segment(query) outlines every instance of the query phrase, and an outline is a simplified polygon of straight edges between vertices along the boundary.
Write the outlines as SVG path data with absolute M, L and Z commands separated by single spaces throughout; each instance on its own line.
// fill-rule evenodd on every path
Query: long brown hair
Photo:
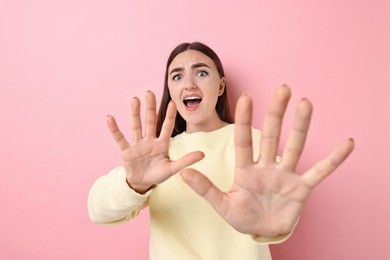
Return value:
M 177 46 L 171 53 L 167 61 L 165 73 L 164 88 L 162 97 L 159 109 L 157 121 L 157 127 L 156 132 L 159 137 L 166 115 L 166 111 L 171 98 L 168 87 L 168 70 L 170 65 L 175 57 L 179 54 L 188 50 L 195 50 L 200 52 L 212 59 L 218 71 L 220 79 L 225 76 L 223 67 L 221 62 L 219 58 L 215 52 L 211 48 L 204 44 L 199 42 L 195 42 L 191 43 L 183 43 Z M 227 87 L 225 85 L 225 89 L 222 95 L 218 98 L 216 106 L 216 111 L 220 119 L 228 123 L 233 123 L 233 118 L 230 112 L 228 101 Z M 186 122 L 179 113 L 177 113 L 175 122 L 175 126 L 171 136 L 173 137 L 178 134 L 186 130 Z

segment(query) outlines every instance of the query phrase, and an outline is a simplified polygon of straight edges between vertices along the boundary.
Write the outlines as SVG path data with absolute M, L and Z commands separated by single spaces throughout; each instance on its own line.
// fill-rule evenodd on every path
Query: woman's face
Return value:
M 223 93 L 225 85 L 225 79 L 220 77 L 217 69 L 212 59 L 198 51 L 192 50 L 188 50 L 177 55 L 168 68 L 168 87 L 172 99 L 176 104 L 178 111 L 187 123 L 187 132 L 210 131 L 217 129 L 226 124 L 219 119 L 215 107 L 219 96 Z

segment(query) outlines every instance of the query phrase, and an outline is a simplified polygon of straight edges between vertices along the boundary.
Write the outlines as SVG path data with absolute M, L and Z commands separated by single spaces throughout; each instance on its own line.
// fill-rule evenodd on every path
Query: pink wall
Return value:
M 356 141 L 356 150 L 348 161 L 316 190 L 310 200 L 293 237 L 284 244 L 272 247 L 274 259 L 304 260 L 341 259 L 390 259 L 389 239 L 390 227 L 389 102 L 390 74 L 389 59 L 389 1 L 348 0 L 344 1 L 271 1 L 245 0 L 229 4 L 225 1 L 94 1 L 6 0 L 0 2 L 0 206 L 0 259 L 148 259 L 148 217 L 146 211 L 134 222 L 115 227 L 100 227 L 89 222 L 86 207 L 87 194 L 93 181 L 120 163 L 120 154 L 105 126 L 105 114 L 114 114 L 126 132 L 128 128 L 129 102 L 134 95 L 143 96 L 146 89 L 154 90 L 160 97 L 165 61 L 173 46 L 183 41 L 202 40 L 215 49 L 225 64 L 229 84 L 235 97 L 243 91 L 252 92 L 256 100 L 255 126 L 260 126 L 266 104 L 276 86 L 287 82 L 293 89 L 293 105 L 304 95 L 312 100 L 315 107 L 313 123 L 301 168 L 305 168 L 325 155 L 338 143 L 352 135 Z M 286 123 L 288 127 L 293 110 L 291 106 Z

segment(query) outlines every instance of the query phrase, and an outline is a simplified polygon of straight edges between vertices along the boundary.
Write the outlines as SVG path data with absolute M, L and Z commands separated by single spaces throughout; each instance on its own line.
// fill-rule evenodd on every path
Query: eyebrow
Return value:
M 211 68 L 206 64 L 204 63 L 196 63 L 192 65 L 191 66 L 192 69 L 203 67 Z M 171 74 L 175 72 L 183 71 L 185 69 L 182 67 L 179 67 L 172 69 L 170 73 Z

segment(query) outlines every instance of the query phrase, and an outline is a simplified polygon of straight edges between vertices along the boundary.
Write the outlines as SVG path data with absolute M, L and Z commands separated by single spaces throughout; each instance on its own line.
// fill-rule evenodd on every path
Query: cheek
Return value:
M 215 86 L 214 84 L 212 89 L 211 88 L 209 94 L 212 98 L 213 96 L 213 99 L 218 99 L 219 95 L 219 87 L 214 87 Z
M 176 100 L 180 97 L 179 96 L 177 89 L 175 92 L 175 88 L 168 86 L 169 93 L 171 97 L 172 100 L 176 102 L 178 101 Z

